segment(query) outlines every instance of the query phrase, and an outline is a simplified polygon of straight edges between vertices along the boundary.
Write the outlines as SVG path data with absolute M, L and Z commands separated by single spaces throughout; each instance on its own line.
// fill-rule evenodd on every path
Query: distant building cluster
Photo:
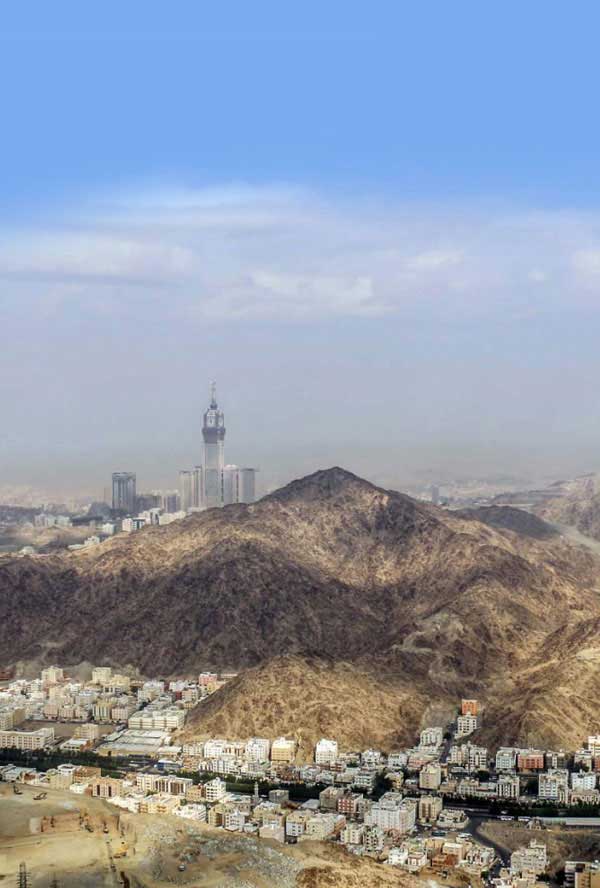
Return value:
M 158 490 L 147 493 L 138 493 L 136 473 L 129 471 L 114 472 L 112 476 L 112 517 L 99 527 L 99 533 L 106 538 L 119 531 L 133 532 L 147 525 L 162 525 L 181 518 L 192 512 L 239 503 L 253 503 L 256 497 L 255 469 L 225 463 L 225 423 L 224 414 L 217 404 L 215 383 L 212 383 L 209 408 L 204 413 L 202 430 L 203 442 L 203 455 L 201 463 L 190 469 L 180 470 L 179 475 L 179 486 L 177 490 Z M 82 544 L 77 544 L 71 548 L 80 548 Z
M 208 823 L 214 827 L 284 842 L 327 840 L 341 844 L 349 853 L 368 856 L 411 873 L 444 874 L 455 868 L 469 878 L 488 875 L 493 888 L 537 888 L 548 867 L 547 847 L 536 834 L 501 867 L 494 850 L 465 832 L 474 799 L 521 811 L 519 819 L 535 830 L 542 824 L 535 816 L 521 813 L 537 805 L 599 804 L 600 736 L 589 736 L 586 747 L 571 753 L 519 747 L 499 747 L 494 755 L 466 737 L 480 726 L 481 710 L 478 700 L 464 699 L 453 724 L 424 727 L 415 746 L 384 753 L 377 749 L 342 751 L 335 737 L 321 738 L 315 745 L 311 763 L 305 761 L 295 737 L 275 737 L 180 739 L 187 713 L 231 677 L 205 672 L 190 679 L 137 681 L 108 667 L 96 667 L 87 683 L 68 678 L 60 666 L 45 668 L 38 679 L 11 681 L 0 694 L 0 748 L 26 753 L 47 750 L 73 756 L 73 760 L 44 771 L 14 762 L 0 766 L 0 779 L 98 796 L 131 813 L 167 814 Z M 565 884 L 570 888 L 600 888 L 600 871 L 594 862 L 566 861 Z M 77 754 L 92 750 L 95 756 L 127 763 L 120 776 L 102 776 L 101 768 L 77 764 Z M 57 741 L 52 723 L 65 719 L 77 723 L 73 737 Z M 48 724 L 30 731 L 25 723 L 32 717 Z M 500 809 L 500 819 L 512 820 L 514 815 Z M 244 784 L 254 791 L 238 791 Z

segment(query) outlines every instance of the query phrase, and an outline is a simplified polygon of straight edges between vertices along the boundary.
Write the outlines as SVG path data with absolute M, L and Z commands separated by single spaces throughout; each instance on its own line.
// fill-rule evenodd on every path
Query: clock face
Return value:
M 214 415 L 210 414 L 207 418 L 207 425 L 210 426 L 214 426 L 215 424 L 215 419 Z

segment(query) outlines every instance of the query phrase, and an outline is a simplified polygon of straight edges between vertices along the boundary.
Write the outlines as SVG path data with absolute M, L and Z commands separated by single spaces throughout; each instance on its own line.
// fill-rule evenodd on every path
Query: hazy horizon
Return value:
M 268 3 L 238 13 L 235 30 L 218 10 L 200 12 L 184 4 L 177 22 L 148 7 L 143 21 L 131 10 L 40 10 L 34 26 L 18 11 L 8 12 L 0 64 L 6 83 L 4 165 L 0 209 L 0 488 L 28 484 L 49 491 L 100 495 L 114 469 L 136 470 L 140 489 L 177 486 L 177 471 L 200 461 L 200 426 L 210 379 L 215 378 L 227 423 L 226 460 L 259 467 L 261 492 L 317 468 L 337 463 L 390 486 L 500 473 L 526 479 L 561 477 L 600 469 L 599 323 L 600 203 L 595 183 L 599 128 L 594 118 L 593 42 L 598 10 L 588 10 L 589 27 L 540 5 L 505 4 L 501 13 L 433 4 L 403 11 L 384 3 L 379 16 L 341 4 L 295 12 Z

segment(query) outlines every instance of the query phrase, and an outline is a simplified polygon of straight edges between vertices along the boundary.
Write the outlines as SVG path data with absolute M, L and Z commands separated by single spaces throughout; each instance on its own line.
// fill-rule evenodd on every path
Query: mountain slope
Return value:
M 556 488 L 556 495 L 550 498 L 539 506 L 537 510 L 538 515 L 547 521 L 574 527 L 583 534 L 596 540 L 600 540 L 600 477 L 593 475 L 586 475 L 568 482 L 564 482 Z
M 378 488 L 337 467 L 302 479 L 250 506 L 234 506 L 194 515 L 181 522 L 117 537 L 93 549 L 42 557 L 0 559 L 0 665 L 35 659 L 133 664 L 146 674 L 175 674 L 205 667 L 244 669 L 284 655 L 319 655 L 350 665 L 339 673 L 338 691 L 343 683 L 357 684 L 351 668 L 366 668 L 368 681 L 380 682 L 422 714 L 429 701 L 445 707 L 463 693 L 478 693 L 492 705 L 528 670 L 542 664 L 541 652 L 552 636 L 568 633 L 577 639 L 585 622 L 600 617 L 600 598 L 596 588 L 599 565 L 591 554 L 555 540 L 547 542 L 503 531 Z M 257 684 L 267 698 L 273 685 L 266 665 Z M 287 670 L 289 688 L 302 688 L 299 668 Z M 366 722 L 374 737 L 382 735 L 374 713 Z M 326 693 L 315 672 L 314 685 L 322 695 Z M 293 715 L 291 702 L 279 725 Z
M 499 530 L 509 530 L 521 535 L 540 540 L 547 540 L 557 535 L 557 531 L 549 524 L 537 516 L 524 510 L 505 505 L 493 505 L 483 507 L 464 509 L 457 513 L 460 517 L 479 521 Z
M 400 680 L 383 679 L 378 673 L 349 663 L 319 656 L 286 655 L 274 658 L 240 674 L 194 710 L 186 726 L 186 735 L 191 736 L 246 738 L 252 736 L 274 737 L 282 734 L 295 737 L 302 755 L 311 754 L 315 744 L 322 736 L 336 736 L 341 748 L 360 750 L 373 743 L 384 749 L 413 741 L 427 698 L 412 685 L 404 686 Z M 365 716 L 370 710 L 378 714 L 376 732 L 371 720 Z

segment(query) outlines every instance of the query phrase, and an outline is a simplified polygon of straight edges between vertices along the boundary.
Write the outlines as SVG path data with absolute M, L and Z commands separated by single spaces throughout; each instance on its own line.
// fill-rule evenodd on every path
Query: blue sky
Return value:
M 6 432 L 0 444 L 0 483 L 60 484 L 65 467 L 72 467 L 77 486 L 97 489 L 112 466 L 137 467 L 148 484 L 167 484 L 180 466 L 197 461 L 198 417 L 211 376 L 219 378 L 231 430 L 231 459 L 261 463 L 266 486 L 329 461 L 344 463 L 384 482 L 475 468 L 556 471 L 600 469 L 600 415 L 597 346 L 600 274 L 599 135 L 597 108 L 599 10 L 594 3 L 353 3 L 105 4 L 23 3 L 1 13 L 0 382 Z

